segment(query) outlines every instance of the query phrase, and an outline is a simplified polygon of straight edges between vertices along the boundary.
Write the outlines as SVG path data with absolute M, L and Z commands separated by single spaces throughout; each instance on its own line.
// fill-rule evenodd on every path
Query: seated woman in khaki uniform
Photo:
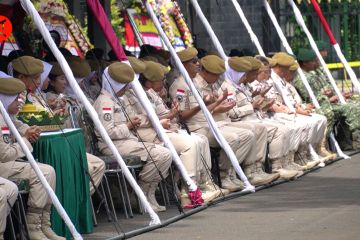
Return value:
M 155 192 L 161 179 L 160 173 L 165 178 L 168 174 L 172 159 L 170 151 L 161 145 L 150 142 L 143 142 L 134 134 L 133 130 L 137 129 L 141 123 L 140 117 L 124 111 L 125 104 L 123 98 L 128 85 L 134 78 L 134 72 L 131 67 L 124 63 L 115 62 L 105 69 L 102 78 L 102 89 L 100 94 L 94 103 L 94 107 L 97 112 L 102 123 L 114 144 L 121 155 L 133 155 L 140 156 L 141 160 L 144 161 L 144 165 L 139 175 L 139 185 L 142 189 L 154 211 L 166 211 L 165 207 L 158 204 L 155 197 Z M 100 134 L 96 131 L 98 139 L 98 145 L 99 149 L 103 154 L 108 155 L 112 154 L 105 141 L 102 139 Z M 134 117 L 129 118 L 127 114 Z
M 25 155 L 20 146 L 14 139 L 2 115 L 0 115 L 0 124 L 2 130 L 0 134 L 0 176 L 4 178 L 20 178 L 29 179 L 30 187 L 28 202 L 27 216 L 26 215 L 30 238 L 35 240 L 52 239 L 59 240 L 64 238 L 58 236 L 52 231 L 50 221 L 51 201 L 30 164 L 24 160 Z M 16 115 L 22 107 L 23 99 L 18 95 L 25 90 L 25 84 L 18 79 L 12 78 L 2 73 L 0 80 L 0 100 L 11 117 L 15 125 L 29 149 L 32 150 L 31 142 L 35 142 L 39 138 L 41 130 L 36 126 L 29 126 L 15 119 Z M 55 191 L 56 177 L 54 169 L 49 165 L 38 163 L 38 165 L 48 183 Z M 35 72 L 41 72 L 40 66 L 33 62 L 29 62 L 23 66 L 28 66 L 28 76 L 33 76 Z
M 12 182 L 4 178 L 0 177 L 0 240 L 4 240 L 4 232 L 6 227 L 6 223 L 7 217 L 11 210 L 11 208 L 14 204 L 17 198 L 18 194 L 18 189 L 16 185 Z

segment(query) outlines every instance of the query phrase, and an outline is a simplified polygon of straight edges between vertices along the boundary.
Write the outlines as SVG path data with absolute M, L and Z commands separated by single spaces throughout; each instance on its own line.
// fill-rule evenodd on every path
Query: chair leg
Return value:
M 90 195 L 90 201 L 92 213 L 93 223 L 94 226 L 97 226 L 98 225 L 95 211 L 94 209 L 92 197 Z
M 20 217 L 22 220 L 26 236 L 25 235 L 25 239 L 30 239 L 29 234 L 29 232 L 26 218 L 26 214 L 24 206 L 25 206 L 23 200 L 21 193 L 18 195 L 19 205 L 19 210 L 21 215 Z
M 119 189 L 120 195 L 123 205 L 124 214 L 126 219 L 130 218 L 129 217 L 127 209 L 127 204 L 125 200 L 123 189 L 120 178 L 119 173 L 120 172 L 116 172 L 117 181 Z
M 126 182 L 126 180 L 123 173 L 121 173 L 121 179 L 120 179 L 122 183 L 122 186 L 124 190 L 125 196 L 125 200 L 128 207 L 129 214 L 130 218 L 133 218 L 134 217 L 133 213 L 130 199 L 128 190 Z
M 107 177 L 104 175 L 105 182 L 108 194 L 109 194 L 109 199 L 113 213 L 115 222 L 118 222 L 118 220 L 115 208 L 113 202 L 111 193 Z
M 107 197 L 104 186 L 103 187 L 104 183 L 105 174 L 103 180 L 101 183 L 102 184 L 100 184 L 103 197 L 103 198 L 100 203 L 97 211 L 96 212 L 98 213 L 102 204 L 104 203 L 105 209 L 108 217 L 108 221 L 110 222 L 114 219 L 112 219 L 108 203 L 107 198 Z
M 11 213 L 8 217 L 8 221 L 10 226 L 10 235 L 13 240 L 16 240 L 17 239 L 15 233 L 15 231 L 13 221 L 13 217 Z
M 139 210 L 138 208 L 140 214 L 144 214 L 144 210 L 142 204 L 140 200 L 137 196 L 136 194 L 135 194 L 139 208 Z M 133 177 L 137 182 L 136 173 L 135 175 L 135 170 L 132 168 L 129 169 L 133 176 Z

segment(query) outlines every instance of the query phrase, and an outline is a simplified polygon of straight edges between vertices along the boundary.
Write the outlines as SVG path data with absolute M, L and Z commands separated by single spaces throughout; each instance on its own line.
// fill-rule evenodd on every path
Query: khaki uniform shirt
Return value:
M 16 141 L 4 119 L 2 115 L 0 115 L 0 125 L 1 129 L 0 134 L 0 176 L 7 178 L 9 173 L 7 170 L 7 168 L 1 167 L 2 163 L 12 162 L 18 159 L 25 157 L 25 154 L 20 146 Z M 16 119 L 13 119 L 13 123 L 18 130 L 21 135 L 25 135 L 24 134 L 29 127 L 29 126 Z M 31 152 L 33 149 L 29 141 L 24 137 L 22 138 L 30 150 Z
M 94 107 L 99 116 L 100 120 L 110 137 L 114 141 L 123 141 L 125 145 L 127 140 L 131 139 L 137 141 L 139 139 L 128 129 L 127 124 L 127 119 L 120 105 L 113 98 L 111 94 L 104 90 L 103 89 L 94 104 Z M 96 130 L 96 134 L 98 138 L 98 142 L 99 150 L 101 151 L 106 148 L 107 148 L 107 144 L 105 142 L 100 136 L 99 132 Z M 120 101 L 124 101 L 120 99 Z
M 244 120 L 258 120 L 258 118 L 252 105 L 253 98 L 252 100 L 251 93 L 248 88 L 244 87 L 246 86 L 242 84 L 240 86 L 236 86 L 230 82 L 228 81 L 224 81 L 222 85 L 222 89 L 223 89 L 227 88 L 228 92 L 228 100 L 233 100 L 236 102 L 236 106 L 231 110 L 228 113 L 229 116 L 231 120 L 235 121 Z M 220 91 L 219 94 L 221 94 Z
M 180 111 L 189 110 L 199 106 L 199 105 L 193 94 L 182 76 L 179 76 L 173 83 L 170 87 L 169 90 L 169 94 L 171 98 L 178 101 L 179 103 L 179 109 Z M 209 126 L 204 115 L 202 111 L 199 111 L 198 113 L 191 118 L 186 121 L 186 123 L 190 131 L 195 131 L 201 128 Z

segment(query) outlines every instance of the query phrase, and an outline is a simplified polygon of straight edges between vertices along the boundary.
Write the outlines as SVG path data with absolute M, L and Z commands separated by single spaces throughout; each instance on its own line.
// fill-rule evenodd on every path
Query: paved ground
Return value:
M 356 155 L 350 160 L 342 160 L 307 175 L 295 181 L 275 186 L 261 191 L 224 202 L 208 208 L 204 211 L 183 219 L 164 228 L 143 234 L 133 238 L 141 240 L 152 239 L 166 240 L 187 239 L 238 239 L 295 240 L 300 239 L 323 240 L 355 240 L 360 239 L 360 155 Z M 104 239 L 115 235 L 114 227 L 107 223 L 95 228 L 96 233 L 89 236 L 85 239 Z M 125 231 L 133 229 L 137 226 L 145 226 L 148 220 L 145 216 L 138 216 L 131 220 L 122 220 L 121 224 Z M 173 210 L 165 215 L 161 215 L 161 220 L 176 215 L 177 211 Z

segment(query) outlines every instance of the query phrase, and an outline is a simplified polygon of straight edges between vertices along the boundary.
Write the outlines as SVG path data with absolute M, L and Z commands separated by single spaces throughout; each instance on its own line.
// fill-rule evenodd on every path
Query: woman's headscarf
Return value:
M 47 79 L 53 66 L 50 64 L 44 61 L 42 61 L 44 67 L 44 71 L 41 74 L 40 78 L 41 82 L 37 90 L 41 92 L 46 79 Z
M 230 81 L 237 86 L 239 85 L 239 81 L 245 74 L 245 72 L 238 72 L 233 69 L 229 66 L 228 62 L 226 60 L 226 70 L 224 74 L 225 78 L 226 79 Z
M 106 90 L 108 92 L 115 98 L 116 98 L 116 93 L 123 89 L 126 85 L 127 84 L 124 84 L 117 82 L 111 78 L 108 72 L 108 66 L 104 71 L 102 77 L 102 89 Z
M 0 93 L 0 100 L 3 104 L 6 110 L 8 111 L 8 107 L 11 106 L 9 105 L 15 101 L 18 95 L 19 94 L 11 95 Z M 12 78 L 12 77 L 1 71 L 0 72 L 0 78 Z

